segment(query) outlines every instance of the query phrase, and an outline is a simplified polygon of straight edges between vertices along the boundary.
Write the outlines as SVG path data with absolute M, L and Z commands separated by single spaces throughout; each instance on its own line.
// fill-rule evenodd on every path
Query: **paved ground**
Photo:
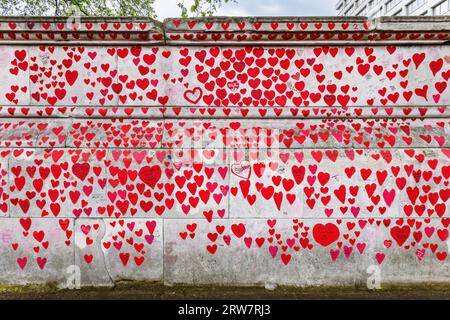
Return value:
M 369 290 L 365 288 L 342 287 L 322 288 L 288 288 L 280 287 L 274 290 L 268 290 L 258 287 L 226 287 L 212 286 L 202 287 L 182 286 L 170 287 L 159 284 L 137 283 L 119 283 L 113 288 L 86 288 L 79 290 L 61 290 L 48 286 L 0 287 L 0 300 L 21 299 L 31 299 L 35 300 L 50 299 L 155 299 L 443 299 L 450 300 L 450 285 L 391 286 L 384 287 L 380 290 Z

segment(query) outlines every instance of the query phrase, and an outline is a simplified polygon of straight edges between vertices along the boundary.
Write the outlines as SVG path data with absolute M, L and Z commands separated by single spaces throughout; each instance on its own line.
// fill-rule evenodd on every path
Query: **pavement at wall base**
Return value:
M 85 287 L 73 290 L 61 289 L 51 285 L 5 286 L 0 286 L 0 300 L 60 300 L 111 299 L 132 300 L 139 299 L 164 300 L 168 299 L 179 300 L 187 299 L 200 300 L 208 299 L 233 300 L 249 299 L 254 300 L 290 300 L 355 299 L 384 300 L 399 299 L 450 300 L 450 284 L 413 284 L 381 285 L 381 289 L 369 290 L 365 285 L 353 286 L 336 286 L 330 287 L 326 286 L 306 287 L 278 287 L 273 290 L 269 290 L 262 287 L 214 286 L 193 286 L 177 285 L 169 286 L 158 283 L 138 282 L 129 282 L 125 281 L 116 283 L 113 287 Z

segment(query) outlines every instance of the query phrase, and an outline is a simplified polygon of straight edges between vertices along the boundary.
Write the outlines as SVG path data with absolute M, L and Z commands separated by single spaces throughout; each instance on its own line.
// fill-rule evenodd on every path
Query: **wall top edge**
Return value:
M 81 16 L 76 18 L 83 22 L 108 22 L 141 21 L 152 22 L 156 24 L 161 24 L 164 22 L 174 20 L 197 21 L 215 21 L 219 22 L 228 21 L 258 21 L 265 22 L 272 21 L 276 22 L 291 21 L 296 21 L 300 22 L 305 21 L 332 21 L 343 22 L 351 20 L 352 21 L 367 21 L 371 20 L 390 21 L 450 21 L 450 16 L 384 16 L 371 19 L 365 16 L 220 16 L 198 17 L 180 18 L 182 17 L 170 17 L 160 21 L 144 16 L 122 16 L 118 17 L 96 16 Z M 63 22 L 67 21 L 69 17 L 57 16 L 0 16 L 0 22 L 7 21 L 26 22 L 31 21 L 38 22 Z
M 76 40 L 81 41 L 104 41 L 108 40 L 146 42 L 164 44 L 171 44 L 191 42 L 200 43 L 228 42 L 233 43 L 259 42 L 263 41 L 272 42 L 314 41 L 321 40 L 337 41 L 341 40 L 358 42 L 365 41 L 390 40 L 402 42 L 410 40 L 426 42 L 438 40 L 442 42 L 448 41 L 450 37 L 450 16 L 430 17 L 383 17 L 372 19 L 365 17 L 287 17 L 232 17 L 172 18 L 168 18 L 161 22 L 145 17 L 47 17 L 1 16 L 0 21 L 0 42 L 5 40 L 14 41 L 39 41 L 43 40 L 58 41 Z

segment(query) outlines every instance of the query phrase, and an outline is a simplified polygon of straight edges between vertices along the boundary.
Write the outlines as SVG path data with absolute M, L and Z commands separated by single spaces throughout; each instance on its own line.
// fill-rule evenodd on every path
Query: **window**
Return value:
M 442 15 L 443 15 L 449 11 L 449 0 L 445 0 L 437 5 L 433 8 L 433 15 L 437 16 Z
M 346 10 L 344 15 L 348 16 L 353 9 L 353 5 L 351 6 Z
M 367 13 L 367 8 L 366 6 L 362 8 L 356 15 L 357 16 L 365 16 Z
M 426 0 L 415 0 L 411 2 L 407 5 L 407 14 L 411 14 L 423 5 L 425 4 Z
M 400 0 L 389 0 L 386 4 L 386 11 L 388 11 L 392 9 L 396 6 L 402 1 Z
M 393 0 L 389 0 L 386 4 L 386 11 L 388 11 L 392 6 L 392 4 Z
M 376 5 L 380 3 L 380 0 L 370 0 L 368 4 L 369 8 L 371 9 Z
M 382 7 L 378 10 L 373 14 L 372 13 L 372 17 L 376 18 L 377 17 L 381 17 L 383 13 L 383 7 Z

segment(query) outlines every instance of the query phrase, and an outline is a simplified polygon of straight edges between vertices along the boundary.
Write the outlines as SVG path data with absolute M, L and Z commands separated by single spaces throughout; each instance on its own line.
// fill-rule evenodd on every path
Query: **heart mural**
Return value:
M 149 22 L 82 22 L 75 31 L 60 22 L 8 23 L 0 25 L 0 65 L 4 70 L 0 91 L 0 215 L 3 222 L 0 226 L 0 259 L 10 275 L 26 281 L 60 281 L 69 265 L 80 266 L 83 284 L 105 284 L 119 279 L 160 280 L 167 276 L 181 282 L 217 272 L 226 264 L 232 277 L 240 280 L 239 265 L 263 277 L 292 270 L 316 269 L 318 260 L 327 277 L 338 265 L 343 274 L 357 265 L 398 266 L 407 255 L 418 270 L 424 264 L 437 274 L 448 263 L 450 178 L 449 103 L 450 57 L 447 32 L 431 28 L 429 32 L 380 31 L 371 22 L 313 21 L 188 20 L 168 19 L 162 27 Z M 18 45 L 1 45 L 5 39 Z

